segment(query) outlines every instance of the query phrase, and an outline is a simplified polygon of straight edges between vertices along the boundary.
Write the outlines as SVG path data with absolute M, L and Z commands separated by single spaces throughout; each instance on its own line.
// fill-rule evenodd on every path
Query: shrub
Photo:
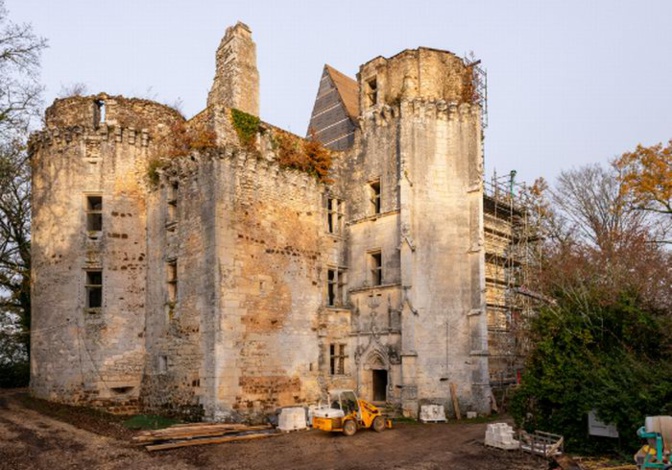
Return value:
M 543 309 L 533 322 L 532 333 L 536 347 L 529 357 L 521 386 L 513 397 L 512 412 L 518 424 L 528 429 L 537 429 L 562 434 L 565 438 L 568 449 L 585 451 L 632 451 L 641 445 L 635 431 L 643 425 L 646 416 L 672 413 L 672 376 L 670 322 L 668 317 L 641 307 L 636 296 L 622 294 L 609 304 L 573 297 L 561 298 L 556 306 Z M 588 437 L 587 413 L 594 409 L 602 421 L 615 424 L 619 431 L 620 440 Z

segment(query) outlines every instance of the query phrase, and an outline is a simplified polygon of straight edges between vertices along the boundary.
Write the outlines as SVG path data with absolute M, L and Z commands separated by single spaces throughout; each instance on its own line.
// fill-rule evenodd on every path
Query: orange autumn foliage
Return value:
M 647 147 L 640 145 L 632 152 L 625 153 L 614 163 L 621 173 L 620 177 L 623 192 L 631 197 L 634 203 L 638 208 L 661 213 L 672 214 L 672 139 L 664 148 L 662 143 Z

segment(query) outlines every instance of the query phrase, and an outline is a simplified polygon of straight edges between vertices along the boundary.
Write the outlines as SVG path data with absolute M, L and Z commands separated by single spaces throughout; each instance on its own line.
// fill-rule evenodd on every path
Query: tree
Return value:
M 10 21 L 4 4 L 4 0 L 0 0 L 0 138 L 5 140 L 12 136 L 24 136 L 32 118 L 40 111 L 42 87 L 38 80 L 38 75 L 41 51 L 46 47 L 46 40 L 36 36 L 33 32 L 30 24 L 17 24 Z
M 16 24 L 9 20 L 4 1 L 0 0 L 0 321 L 0 359 L 1 375 L 6 377 L 13 371 L 6 369 L 22 358 L 27 359 L 29 353 L 30 305 L 30 167 L 27 154 L 26 143 L 32 120 L 38 116 L 42 88 L 38 81 L 39 61 L 41 52 L 46 46 L 46 41 L 36 36 L 29 24 Z M 17 365 L 25 371 L 25 362 Z M 18 330 L 14 327 L 18 322 Z
M 641 426 L 646 415 L 669 413 L 672 396 L 672 295 L 669 288 L 672 284 L 671 253 L 652 241 L 658 234 L 659 222 L 653 214 L 633 209 L 627 194 L 622 191 L 617 168 L 591 165 L 562 173 L 553 189 L 546 190 L 543 216 L 549 221 L 541 226 L 553 228 L 552 236 L 546 239 L 534 290 L 554 300 L 541 309 L 533 320 L 530 335 L 534 346 L 528 359 L 521 386 L 514 399 L 513 411 L 519 423 L 564 435 L 571 448 L 606 444 L 589 440 L 587 434 L 587 413 L 595 409 L 601 419 L 618 425 L 625 447 L 637 445 L 636 427 Z
M 627 199 L 623 193 L 615 171 L 598 164 L 593 164 L 570 170 L 561 172 L 551 196 L 552 203 L 565 223 L 566 230 L 573 234 L 574 240 L 606 252 L 617 249 L 619 244 L 627 243 L 633 237 L 639 236 L 643 230 L 647 229 L 649 222 L 645 214 L 631 210 Z
M 669 288 L 660 284 L 661 280 L 670 279 L 669 264 L 669 254 L 653 243 L 667 231 L 668 225 L 655 214 L 634 209 L 630 199 L 623 189 L 617 167 L 594 164 L 567 171 L 561 173 L 554 188 L 548 191 L 549 206 L 544 217 L 553 221 L 552 225 L 556 233 L 547 240 L 540 281 L 543 285 L 536 287 L 548 294 L 558 294 L 585 284 L 582 279 L 600 280 L 600 288 L 604 295 L 614 295 L 624 289 L 636 292 L 641 298 L 657 308 L 670 304 Z
M 626 152 L 614 162 L 621 171 L 620 180 L 623 186 L 623 192 L 631 195 L 636 207 L 643 210 L 672 215 L 672 139 L 664 148 L 661 143 L 646 148 L 639 144 L 634 152 Z

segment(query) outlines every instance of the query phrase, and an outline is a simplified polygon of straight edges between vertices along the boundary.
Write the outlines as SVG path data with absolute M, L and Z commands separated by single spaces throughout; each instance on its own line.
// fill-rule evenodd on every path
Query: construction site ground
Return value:
M 0 469 L 53 469 L 229 469 L 233 470 L 308 469 L 428 470 L 441 469 L 498 469 L 535 470 L 548 468 L 548 462 L 544 459 L 517 451 L 507 451 L 485 447 L 483 443 L 486 424 L 461 422 L 428 424 L 400 423 L 393 429 L 378 434 L 371 430 L 362 430 L 352 437 L 314 430 L 293 432 L 261 440 L 182 448 L 151 453 L 132 443 L 131 438 L 137 433 L 124 427 L 121 420 L 85 409 L 63 406 L 29 398 L 26 390 L 0 390 Z

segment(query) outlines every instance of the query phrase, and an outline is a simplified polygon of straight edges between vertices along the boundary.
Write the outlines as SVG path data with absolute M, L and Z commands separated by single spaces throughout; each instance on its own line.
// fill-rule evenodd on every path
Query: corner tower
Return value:
M 182 118 L 176 111 L 152 101 L 100 95 L 59 99 L 46 111 L 45 129 L 33 135 L 30 144 L 32 171 L 32 268 L 31 299 L 32 303 L 31 390 L 37 397 L 71 403 L 87 403 L 124 411 L 138 404 L 145 360 L 145 327 L 147 267 L 146 234 L 146 195 L 148 191 L 150 163 L 161 154 L 160 142 Z
M 259 76 L 256 61 L 256 46 L 252 39 L 251 29 L 243 23 L 239 22 L 234 26 L 227 28 L 225 35 L 216 53 L 216 71 L 213 85 L 209 93 L 207 103 L 208 107 L 222 105 L 228 108 L 234 108 L 255 116 L 259 116 Z
M 456 395 L 462 411 L 489 412 L 489 385 L 484 287 L 482 155 L 480 108 L 475 101 L 473 68 L 450 52 L 425 48 L 404 51 L 391 58 L 378 57 L 361 66 L 358 76 L 361 132 L 355 141 L 348 171 L 353 175 L 348 193 L 352 195 L 349 254 L 351 304 L 356 306 L 359 327 L 357 345 L 358 381 L 365 394 L 380 395 L 380 381 L 386 380 L 386 400 L 399 403 L 406 416 L 416 416 L 422 404 L 443 403 L 447 410 L 453 409 L 451 396 Z M 386 305 L 388 315 L 380 315 Z

